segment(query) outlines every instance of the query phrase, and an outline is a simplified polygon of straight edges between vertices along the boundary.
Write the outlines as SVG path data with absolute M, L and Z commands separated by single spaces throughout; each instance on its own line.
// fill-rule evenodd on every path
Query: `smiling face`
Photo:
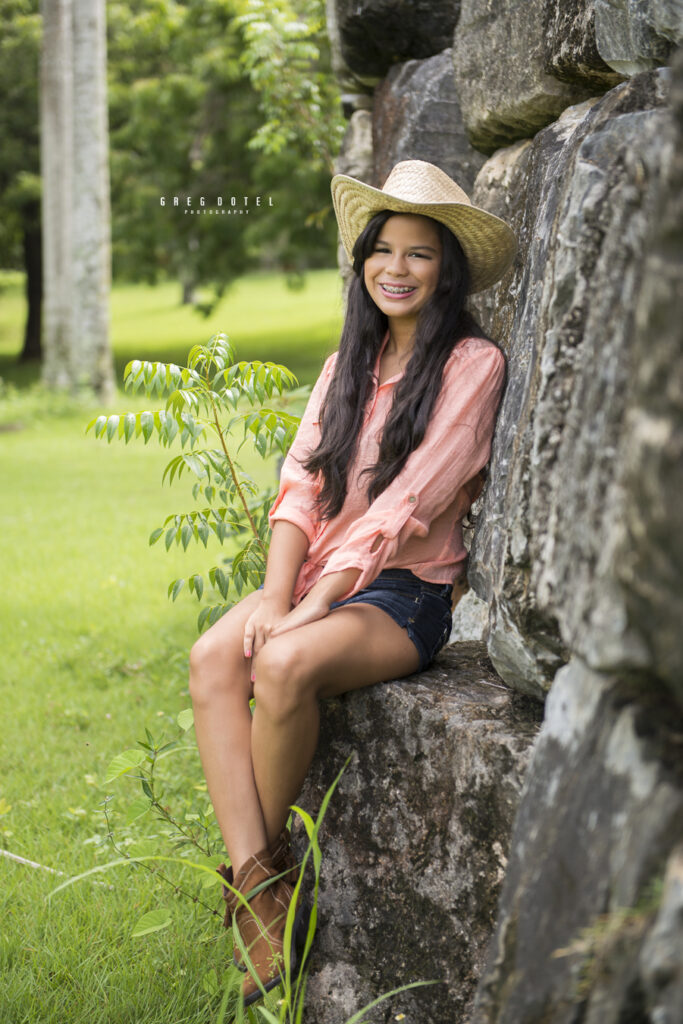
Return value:
M 436 223 L 429 218 L 411 214 L 397 214 L 388 218 L 380 231 L 372 253 L 366 258 L 363 269 L 365 285 L 373 301 L 390 319 L 397 318 L 403 322 L 416 321 L 418 313 L 435 291 L 441 267 L 442 247 Z

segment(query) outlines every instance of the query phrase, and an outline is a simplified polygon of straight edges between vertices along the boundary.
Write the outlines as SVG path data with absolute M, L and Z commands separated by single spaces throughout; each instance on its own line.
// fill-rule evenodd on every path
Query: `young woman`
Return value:
M 284 922 L 297 874 L 284 825 L 316 750 L 320 699 L 424 669 L 450 636 L 452 583 L 462 573 L 465 557 L 461 522 L 481 489 L 506 372 L 506 358 L 465 309 L 467 295 L 493 284 L 509 266 L 517 248 L 512 231 L 502 220 L 474 206 L 459 186 L 439 168 L 419 160 L 397 163 L 381 190 L 341 174 L 332 179 L 332 195 L 341 236 L 354 268 L 339 350 L 327 359 L 282 470 L 279 493 L 270 514 L 272 534 L 264 586 L 238 603 L 193 646 L 190 682 L 198 744 L 209 791 L 233 868 L 220 868 L 223 878 L 245 896 L 267 879 L 283 876 L 248 899 L 252 915 L 226 887 L 226 926 L 234 911 L 254 969 L 266 991 L 278 983 L 283 957 Z M 251 971 L 245 971 L 243 990 L 246 1004 L 258 998 L 261 990 Z M 237 950 L 234 962 L 246 969 Z

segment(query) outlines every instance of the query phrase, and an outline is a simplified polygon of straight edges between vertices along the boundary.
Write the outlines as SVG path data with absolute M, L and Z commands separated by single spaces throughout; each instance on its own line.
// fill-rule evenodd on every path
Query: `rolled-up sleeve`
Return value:
M 319 488 L 316 478 L 305 470 L 302 464 L 318 444 L 320 437 L 319 419 L 321 406 L 331 379 L 337 354 L 333 353 L 326 361 L 311 393 L 294 441 L 282 465 L 278 494 L 269 513 L 269 522 L 271 529 L 276 520 L 286 520 L 300 528 L 306 535 L 310 544 L 313 539 L 319 517 L 314 509 Z
M 433 520 L 453 502 L 459 490 L 485 466 L 490 456 L 492 436 L 505 378 L 505 357 L 496 346 L 490 344 L 466 353 L 454 352 L 445 368 L 443 385 L 422 443 L 410 455 L 401 471 L 390 484 L 370 505 L 367 511 L 349 527 L 340 545 L 328 560 L 321 576 L 353 567 L 362 570 L 354 586 L 337 600 L 346 599 L 373 581 L 387 563 L 411 537 L 427 537 Z

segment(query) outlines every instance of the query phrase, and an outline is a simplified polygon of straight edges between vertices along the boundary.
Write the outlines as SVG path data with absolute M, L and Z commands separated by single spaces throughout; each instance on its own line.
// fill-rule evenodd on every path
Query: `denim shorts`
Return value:
M 348 599 L 332 603 L 329 610 L 355 603 L 364 603 L 373 605 L 383 610 L 400 626 L 406 630 L 420 657 L 419 672 L 427 667 L 441 648 L 447 643 L 452 627 L 451 599 L 452 585 L 425 581 L 406 569 L 391 569 L 382 571 L 373 582 Z

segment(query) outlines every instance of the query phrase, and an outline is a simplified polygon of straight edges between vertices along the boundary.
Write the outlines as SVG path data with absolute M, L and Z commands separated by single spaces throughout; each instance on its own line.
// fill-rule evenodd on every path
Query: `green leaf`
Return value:
M 215 996 L 219 991 L 219 985 L 216 970 L 212 968 L 202 977 L 202 988 L 209 996 Z
M 180 728 L 184 731 L 190 730 L 194 722 L 193 709 L 191 708 L 187 708 L 180 711 L 177 717 L 177 722 Z
M 107 432 L 107 439 L 110 443 L 118 428 L 119 424 L 120 417 L 115 414 L 109 417 L 107 421 L 106 434 Z
M 154 429 L 154 414 L 149 411 L 144 411 L 140 413 L 140 423 L 143 436 L 145 443 L 149 441 Z
M 169 587 L 169 595 L 173 601 L 175 601 L 183 586 L 185 582 L 185 578 L 181 578 L 175 580 Z
M 226 599 L 227 597 L 229 585 L 225 574 L 220 567 L 216 567 L 215 572 L 215 585 L 217 586 L 222 597 Z
M 206 477 L 206 471 L 204 466 L 198 456 L 191 453 L 187 453 L 181 457 L 185 463 L 199 479 Z
M 162 527 L 153 531 L 149 539 L 149 545 L 151 546 L 157 542 L 164 532 L 164 528 Z
M 129 825 L 148 811 L 151 806 L 151 801 L 145 796 L 138 796 L 127 807 L 125 820 L 127 825 Z
M 105 785 L 124 774 L 142 765 L 146 758 L 144 751 L 132 748 L 125 751 L 113 758 L 108 767 L 105 777 Z
M 204 628 L 206 624 L 207 620 L 211 614 L 212 608 L 209 606 L 205 606 L 201 611 L 198 617 L 197 626 L 199 634 Z
M 257 1007 L 258 1011 L 262 1014 L 268 1023 L 269 1024 L 279 1024 L 278 1019 L 272 1012 L 263 1007 Z
M 156 909 L 145 914 L 138 920 L 131 933 L 131 937 L 139 937 L 167 928 L 171 923 L 171 914 L 169 910 L 165 909 Z
M 126 444 L 134 436 L 136 424 L 136 417 L 134 413 L 129 412 L 124 415 L 123 426 L 124 437 Z
M 95 436 L 100 437 L 104 431 L 107 423 L 107 417 L 104 415 L 100 415 L 94 422 L 94 426 Z M 90 424 L 88 430 L 92 424 Z

